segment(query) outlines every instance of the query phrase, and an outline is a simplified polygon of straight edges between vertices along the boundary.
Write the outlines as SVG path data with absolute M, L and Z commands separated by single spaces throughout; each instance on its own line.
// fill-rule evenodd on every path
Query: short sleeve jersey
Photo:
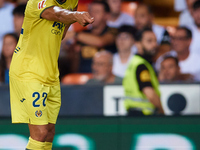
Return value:
M 66 0 L 61 3 L 60 1 L 56 0 L 29 0 L 25 12 L 25 16 L 21 31 L 20 38 L 14 53 L 11 64 L 10 71 L 10 76 L 17 79 L 27 81 L 34 81 L 42 83 L 46 85 L 54 85 L 59 83 L 59 77 L 58 64 L 57 64 L 60 48 L 62 38 L 65 28 L 65 24 L 59 22 L 51 21 L 41 18 L 41 15 L 44 10 L 50 7 L 57 6 L 68 10 L 72 10 L 78 5 L 78 0 Z

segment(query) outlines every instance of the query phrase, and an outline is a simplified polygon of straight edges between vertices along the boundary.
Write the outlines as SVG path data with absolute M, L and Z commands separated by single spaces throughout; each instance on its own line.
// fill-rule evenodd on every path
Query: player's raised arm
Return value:
M 57 6 L 53 6 L 53 7 L 48 8 L 42 12 L 41 17 L 48 20 L 52 21 L 56 21 L 61 22 L 67 25 L 67 24 L 71 24 L 77 22 L 81 25 L 84 26 L 85 26 L 94 22 L 94 18 L 90 16 L 88 12 L 71 11 L 64 9 L 61 8 Z

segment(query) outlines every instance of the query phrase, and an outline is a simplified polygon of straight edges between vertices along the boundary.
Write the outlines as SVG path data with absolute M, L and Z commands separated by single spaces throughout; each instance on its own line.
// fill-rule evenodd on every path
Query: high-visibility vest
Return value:
M 156 93 L 160 96 L 159 85 L 159 83 L 156 75 L 153 68 L 149 62 L 140 56 L 136 55 L 132 58 L 132 59 L 126 71 L 125 76 L 123 80 L 123 86 L 125 91 L 125 95 L 126 97 L 124 103 L 127 110 L 131 108 L 133 108 L 142 111 L 144 115 L 149 115 L 153 114 L 155 110 L 155 106 L 150 102 L 142 91 L 140 91 L 139 85 L 137 79 L 136 71 L 138 66 L 144 64 L 147 68 L 149 72 L 150 76 L 151 83 Z

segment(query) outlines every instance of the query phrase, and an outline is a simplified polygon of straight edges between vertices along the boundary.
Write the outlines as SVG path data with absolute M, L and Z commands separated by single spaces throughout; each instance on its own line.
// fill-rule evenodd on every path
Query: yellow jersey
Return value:
M 65 24 L 58 22 L 51 21 L 41 18 L 42 12 L 46 9 L 53 6 L 57 6 L 68 10 L 72 10 L 78 5 L 78 0 L 66 0 L 62 3 L 57 0 L 29 0 L 27 4 L 25 12 L 25 16 L 19 40 L 16 48 L 14 52 L 11 64 L 10 69 L 9 75 L 14 78 L 25 81 L 38 82 L 42 83 L 46 85 L 55 85 L 59 83 L 58 57 L 59 57 L 60 47 L 62 38 L 65 28 Z

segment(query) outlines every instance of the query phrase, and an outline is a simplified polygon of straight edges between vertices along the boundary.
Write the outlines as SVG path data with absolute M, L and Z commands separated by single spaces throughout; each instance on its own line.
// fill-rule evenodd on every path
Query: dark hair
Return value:
M 16 6 L 13 11 L 13 13 L 12 11 L 13 15 L 17 15 L 24 16 L 25 8 L 26 8 L 26 4 L 21 4 L 17 6 Z
M 137 34 L 137 29 L 135 27 L 128 25 L 122 25 L 118 30 L 118 34 L 123 33 L 121 32 L 125 32 L 131 34 L 134 39 L 135 39 L 135 35 Z
M 177 27 L 177 30 L 185 30 L 187 38 L 192 38 L 192 34 L 191 30 L 186 27 L 182 26 Z
M 166 57 L 165 55 L 162 62 L 168 59 L 173 59 L 174 60 L 176 65 L 179 66 L 179 62 L 177 57 L 173 57 L 173 56 L 166 55 Z
M 0 64 L 0 82 L 5 82 L 5 70 L 7 69 L 6 64 L 6 60 L 4 59 L 6 59 L 4 55 L 2 54 L 4 53 L 1 53 Z M 19 36 L 14 33 L 7 33 L 9 34 L 5 34 L 3 38 L 7 37 L 8 36 L 12 36 L 16 41 L 17 44 L 19 38 L 17 37 Z
M 105 12 L 109 13 L 110 12 L 110 8 L 108 4 L 106 3 L 108 2 L 96 0 L 91 3 L 92 4 L 99 4 L 104 6 L 104 8 Z
M 136 41 L 141 41 L 143 37 L 143 34 L 146 32 L 153 32 L 151 28 L 144 28 L 144 29 L 138 32 L 137 31 L 136 37 Z
M 6 36 L 12 36 L 18 43 L 19 37 L 19 36 L 15 33 L 8 33 L 4 35 L 4 39 Z
M 197 9 L 200 8 L 200 1 L 198 0 L 195 2 L 194 1 L 193 8 L 195 10 Z

